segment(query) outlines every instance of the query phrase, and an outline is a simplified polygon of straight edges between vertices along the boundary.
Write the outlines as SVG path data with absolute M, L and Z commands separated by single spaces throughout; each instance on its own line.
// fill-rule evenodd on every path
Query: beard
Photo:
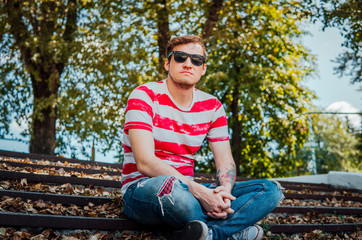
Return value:
M 194 88 L 195 84 L 190 83 L 185 80 L 185 81 L 182 79 L 174 79 L 170 72 L 169 71 L 169 75 L 172 82 L 177 86 L 183 89 L 187 90 L 191 88 Z

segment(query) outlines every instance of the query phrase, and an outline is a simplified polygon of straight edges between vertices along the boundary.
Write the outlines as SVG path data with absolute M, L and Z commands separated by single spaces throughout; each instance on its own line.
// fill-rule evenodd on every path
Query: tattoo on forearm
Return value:
M 217 182 L 217 186 L 221 186 L 220 177 L 220 172 L 221 172 L 219 168 L 217 171 L 216 178 Z
M 235 164 L 230 164 L 230 166 L 225 168 L 223 172 L 222 174 L 221 169 L 218 169 L 216 176 L 217 180 L 217 185 L 220 186 L 225 182 L 229 182 L 231 185 L 232 186 L 234 185 L 236 178 L 236 169 Z

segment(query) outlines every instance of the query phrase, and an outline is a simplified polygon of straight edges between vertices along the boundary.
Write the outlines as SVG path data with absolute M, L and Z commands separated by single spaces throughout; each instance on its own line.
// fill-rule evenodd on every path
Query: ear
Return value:
M 205 64 L 203 64 L 202 71 L 201 75 L 202 73 L 202 77 L 206 72 L 207 67 L 206 62 Z
M 169 64 L 168 58 L 166 58 L 164 66 L 165 69 L 168 73 L 170 66 L 170 62 Z

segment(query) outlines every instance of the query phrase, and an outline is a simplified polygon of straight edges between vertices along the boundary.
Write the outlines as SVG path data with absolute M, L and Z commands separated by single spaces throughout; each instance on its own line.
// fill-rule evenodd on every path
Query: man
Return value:
M 164 67 L 168 73 L 167 79 L 159 82 L 147 83 L 135 89 L 130 95 L 126 110 L 123 141 L 125 158 L 122 173 L 122 190 L 124 202 L 124 214 L 128 217 L 144 224 L 167 224 L 178 230 L 173 233 L 173 239 L 261 239 L 263 235 L 262 228 L 254 224 L 275 208 L 282 197 L 281 191 L 277 184 L 266 180 L 259 180 L 237 183 L 235 185 L 236 169 L 230 149 L 226 114 L 220 102 L 214 97 L 196 89 L 195 85 L 206 72 L 206 50 L 201 38 L 193 36 L 174 37 L 169 43 L 167 49 L 168 57 L 165 61 Z M 209 140 L 217 170 L 217 184 L 199 184 L 193 181 L 194 165 L 194 155 L 201 145 L 205 137 Z

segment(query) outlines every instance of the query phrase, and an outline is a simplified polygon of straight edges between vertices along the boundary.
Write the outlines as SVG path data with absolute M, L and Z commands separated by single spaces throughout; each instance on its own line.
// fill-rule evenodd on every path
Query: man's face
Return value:
M 179 86 L 183 88 L 191 88 L 195 86 L 195 85 L 206 72 L 206 64 L 202 64 L 201 66 L 197 66 L 192 63 L 190 57 L 187 58 L 185 62 L 181 63 L 175 62 L 173 54 L 169 62 L 167 58 L 164 66 L 169 73 L 169 79 Z M 203 51 L 202 47 L 198 44 L 194 43 L 189 44 L 181 45 L 175 47 L 172 51 L 181 51 L 190 54 L 196 54 L 203 55 Z

